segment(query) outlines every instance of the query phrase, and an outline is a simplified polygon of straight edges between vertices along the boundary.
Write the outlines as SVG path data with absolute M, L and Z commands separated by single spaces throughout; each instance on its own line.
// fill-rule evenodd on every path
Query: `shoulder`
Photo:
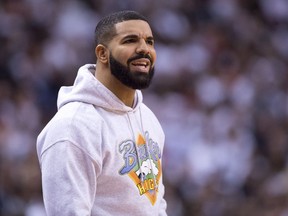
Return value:
M 160 125 L 159 121 L 157 117 L 154 113 L 148 106 L 143 103 L 142 103 L 140 108 L 141 114 L 142 112 L 143 117 L 147 119 L 147 118 L 151 121 Z
M 143 124 L 146 125 L 147 129 L 148 127 L 150 131 L 150 133 L 155 134 L 155 136 L 157 136 L 161 137 L 161 140 L 164 140 L 165 135 L 160 122 L 159 121 L 157 117 L 154 113 L 148 106 L 143 103 L 141 104 L 140 110 L 142 117 Z
M 74 102 L 67 104 L 60 109 L 40 133 L 37 139 L 37 144 L 38 148 L 41 148 L 41 153 L 52 146 L 57 143 L 66 142 L 72 143 L 82 149 L 88 149 L 96 143 L 100 143 L 102 127 L 103 127 L 103 120 L 96 110 L 93 105 L 77 102 Z
M 140 107 L 141 111 L 141 112 L 145 113 L 145 114 L 157 119 L 156 115 L 154 113 L 146 104 L 142 103 Z
M 63 132 L 71 133 L 73 133 L 69 135 L 72 135 L 77 132 L 77 134 L 87 133 L 92 130 L 96 130 L 94 129 L 100 127 L 103 123 L 103 119 L 99 113 L 97 111 L 93 105 L 80 102 L 73 102 L 64 106 L 59 110 L 51 121 L 50 124 L 50 131 L 54 128 Z

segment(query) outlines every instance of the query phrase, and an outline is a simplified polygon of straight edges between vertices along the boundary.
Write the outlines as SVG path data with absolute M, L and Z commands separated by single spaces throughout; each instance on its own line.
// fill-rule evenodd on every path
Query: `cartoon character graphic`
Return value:
M 159 171 L 158 170 L 158 169 L 152 159 L 148 159 L 144 161 L 143 161 L 141 166 L 136 172 L 137 175 L 141 181 L 144 181 L 146 175 L 147 176 L 148 174 L 152 174 L 156 176 L 157 176 Z

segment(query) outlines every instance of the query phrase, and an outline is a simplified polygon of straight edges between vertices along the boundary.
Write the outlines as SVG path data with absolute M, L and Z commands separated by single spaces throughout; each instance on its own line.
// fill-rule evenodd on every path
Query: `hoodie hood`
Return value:
M 127 112 L 132 111 L 138 109 L 143 100 L 142 94 L 140 90 L 135 90 L 134 107 L 132 108 L 127 106 L 115 95 L 99 81 L 95 77 L 96 64 L 87 64 L 79 68 L 75 81 L 73 86 L 65 86 L 60 88 L 58 95 L 57 105 L 58 109 L 59 109 L 66 104 L 72 102 L 81 102 L 95 105 L 96 106 L 101 107 L 107 110 L 114 112 Z

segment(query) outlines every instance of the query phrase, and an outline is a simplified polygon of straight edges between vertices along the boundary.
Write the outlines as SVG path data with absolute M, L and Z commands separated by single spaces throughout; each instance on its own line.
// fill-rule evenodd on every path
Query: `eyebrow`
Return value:
M 121 40 L 129 39 L 133 39 L 137 38 L 138 40 L 139 36 L 135 34 L 131 34 L 124 36 Z M 149 40 L 152 41 L 150 40 L 154 41 L 154 37 L 153 36 L 149 36 L 145 38 L 147 39 L 145 40 Z

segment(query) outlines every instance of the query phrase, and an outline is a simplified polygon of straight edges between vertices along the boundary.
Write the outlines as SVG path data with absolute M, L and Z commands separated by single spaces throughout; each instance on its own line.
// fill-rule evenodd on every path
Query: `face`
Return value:
M 156 52 L 154 48 L 154 41 L 150 27 L 147 22 L 140 20 L 131 20 L 116 24 L 116 30 L 117 34 L 108 46 L 110 51 L 109 62 L 111 73 L 121 82 L 125 85 L 131 88 L 136 89 L 142 89 L 147 88 L 150 84 L 154 74 L 154 65 L 156 58 Z

